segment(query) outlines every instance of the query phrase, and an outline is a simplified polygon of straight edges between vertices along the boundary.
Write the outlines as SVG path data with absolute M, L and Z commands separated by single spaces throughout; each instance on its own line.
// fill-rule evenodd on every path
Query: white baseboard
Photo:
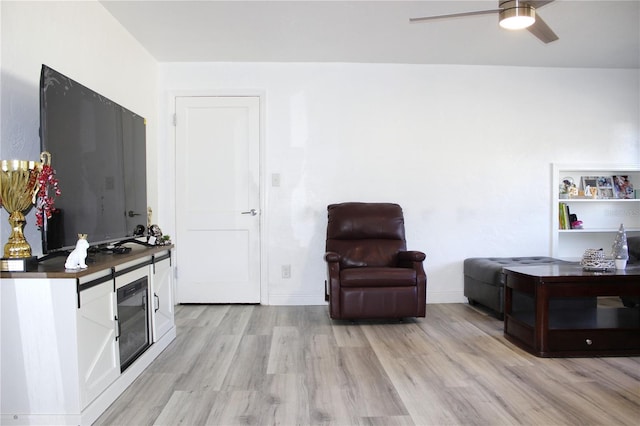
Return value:
M 324 295 L 318 296 L 317 294 L 311 295 L 297 294 L 270 294 L 268 298 L 268 305 L 279 306 L 299 306 L 320 305 L 324 305 L 327 303 L 324 299 Z M 462 291 L 429 292 L 427 289 L 427 304 L 442 303 L 467 303 L 467 300 L 464 296 Z
M 427 304 L 446 303 L 467 303 L 467 300 L 464 296 L 463 291 L 459 290 L 459 291 L 430 292 L 427 289 Z
M 275 306 L 301 306 L 320 305 L 324 305 L 327 303 L 324 299 L 324 295 L 320 296 L 316 294 L 312 295 L 306 295 L 302 294 L 298 295 L 293 294 L 270 294 L 268 298 L 268 304 Z

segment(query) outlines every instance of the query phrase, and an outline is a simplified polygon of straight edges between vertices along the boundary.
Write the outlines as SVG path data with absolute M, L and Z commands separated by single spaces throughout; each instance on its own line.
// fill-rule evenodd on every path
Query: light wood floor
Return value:
M 329 320 L 326 306 L 281 307 L 232 305 L 178 306 L 177 311 L 178 337 L 98 420 L 96 425 L 308 425 L 313 424 L 356 425 L 640 425 L 640 357 L 542 359 L 532 356 L 510 344 L 503 337 L 502 322 L 465 304 L 429 304 L 426 318 L 394 322 L 346 322 Z

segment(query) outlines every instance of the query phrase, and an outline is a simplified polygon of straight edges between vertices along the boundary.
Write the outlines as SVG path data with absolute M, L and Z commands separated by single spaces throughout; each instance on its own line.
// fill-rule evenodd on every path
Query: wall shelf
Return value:
M 571 178 L 579 190 L 583 190 L 581 181 L 583 176 L 607 176 L 626 175 L 636 190 L 640 188 L 640 164 L 586 164 L 553 164 L 552 168 L 551 255 L 558 258 L 575 260 L 580 258 L 587 248 L 603 248 L 607 253 L 610 249 L 620 225 L 623 224 L 628 236 L 640 235 L 640 199 L 596 198 L 560 198 L 560 185 L 565 178 Z M 570 213 L 575 214 L 583 223 L 583 229 L 560 229 L 560 203 L 564 203 L 569 207 Z

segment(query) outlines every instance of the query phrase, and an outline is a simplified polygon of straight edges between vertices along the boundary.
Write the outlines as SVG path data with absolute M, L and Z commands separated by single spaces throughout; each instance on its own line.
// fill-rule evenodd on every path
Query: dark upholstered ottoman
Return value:
M 535 257 L 513 257 L 499 258 L 495 257 L 485 258 L 469 258 L 464 260 L 464 296 L 467 297 L 471 305 L 478 303 L 491 309 L 498 318 L 502 319 L 504 312 L 504 279 L 503 268 L 510 266 L 518 266 L 567 263 L 561 260 L 549 257 L 533 256 Z

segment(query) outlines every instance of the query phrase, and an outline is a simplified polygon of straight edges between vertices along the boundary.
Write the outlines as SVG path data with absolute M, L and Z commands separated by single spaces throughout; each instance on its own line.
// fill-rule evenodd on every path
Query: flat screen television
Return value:
M 44 254 L 71 249 L 75 246 L 79 234 L 88 234 L 89 243 L 94 246 L 118 242 L 132 238 L 138 225 L 145 226 L 147 221 L 146 172 L 146 123 L 144 118 L 51 68 L 43 64 L 41 71 L 40 88 L 40 126 L 41 150 L 51 152 L 53 166 L 62 193 L 55 201 L 56 213 L 44 223 L 42 231 L 42 248 Z

